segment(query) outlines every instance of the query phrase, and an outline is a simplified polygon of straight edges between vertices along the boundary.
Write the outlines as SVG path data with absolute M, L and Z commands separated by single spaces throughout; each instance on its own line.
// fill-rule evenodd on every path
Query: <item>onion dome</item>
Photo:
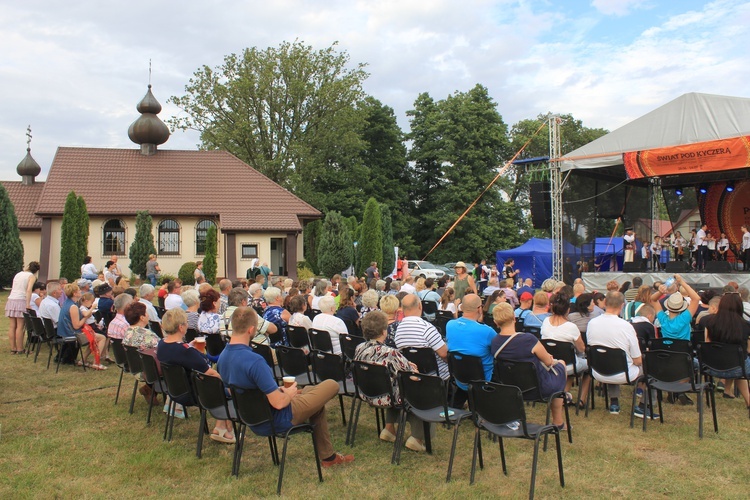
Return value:
M 149 83 L 147 93 L 139 103 L 136 108 L 141 116 L 132 123 L 129 128 L 128 133 L 129 138 L 135 143 L 141 145 L 141 153 L 148 155 L 155 154 L 156 150 L 156 146 L 165 143 L 168 139 L 170 134 L 167 126 L 159 119 L 157 115 L 162 109 L 161 105 L 155 98 L 151 91 L 151 86 Z
M 41 168 L 31 155 L 30 151 L 31 133 L 31 127 L 29 126 L 26 133 L 27 139 L 27 153 L 23 160 L 17 165 L 17 172 L 22 178 L 22 184 L 27 185 L 35 184 L 35 177 L 41 173 Z

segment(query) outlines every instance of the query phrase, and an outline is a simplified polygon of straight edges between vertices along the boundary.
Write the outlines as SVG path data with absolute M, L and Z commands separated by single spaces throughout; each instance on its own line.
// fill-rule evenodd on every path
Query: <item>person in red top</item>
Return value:
M 404 262 L 400 256 L 397 260 L 396 267 L 396 278 L 397 280 L 401 280 L 403 276 L 402 268 L 404 264 Z

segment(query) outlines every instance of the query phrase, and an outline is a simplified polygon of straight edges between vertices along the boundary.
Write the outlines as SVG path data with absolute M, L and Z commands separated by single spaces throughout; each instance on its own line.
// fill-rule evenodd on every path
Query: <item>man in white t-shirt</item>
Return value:
M 642 357 L 636 333 L 632 325 L 618 316 L 625 301 L 621 292 L 611 291 L 605 296 L 605 313 L 590 320 L 587 329 L 587 344 L 593 348 L 601 346 L 620 349 L 625 352 L 627 360 L 629 381 L 633 382 L 641 375 Z M 611 414 L 619 414 L 620 408 L 619 401 L 620 385 L 628 382 L 625 373 L 609 376 L 603 376 L 594 370 L 593 375 L 596 380 L 607 384 L 607 390 L 610 397 L 610 406 L 609 410 Z M 635 409 L 636 416 L 643 418 L 645 409 L 641 406 Z M 654 414 L 654 418 L 658 418 L 658 415 Z
M 707 225 L 704 223 L 696 233 L 695 241 L 695 245 L 697 249 L 696 264 L 697 270 L 703 270 L 707 251 L 708 251 L 707 246 L 706 235 Z
M 176 308 L 180 308 L 187 311 L 187 307 L 184 302 L 181 296 L 182 286 L 182 281 L 179 279 L 174 279 L 168 283 L 167 288 L 168 294 L 165 299 L 165 309 L 168 310 Z
M 326 295 L 320 298 L 318 305 L 321 313 L 316 315 L 312 322 L 312 328 L 314 329 L 327 331 L 330 334 L 333 353 L 338 355 L 342 354 L 340 345 L 339 334 L 347 334 L 348 330 L 344 321 L 334 315 L 335 311 L 335 298 Z
M 414 281 L 415 281 L 413 276 L 408 276 L 404 281 L 401 286 L 400 292 L 401 291 L 411 294 L 415 294 L 416 293 L 416 289 L 414 285 Z
M 152 302 L 156 294 L 155 289 L 152 285 L 148 284 L 143 284 L 139 289 L 139 302 L 143 303 L 146 307 L 149 320 L 154 322 L 161 323 L 161 319 L 160 319 L 156 310 Z

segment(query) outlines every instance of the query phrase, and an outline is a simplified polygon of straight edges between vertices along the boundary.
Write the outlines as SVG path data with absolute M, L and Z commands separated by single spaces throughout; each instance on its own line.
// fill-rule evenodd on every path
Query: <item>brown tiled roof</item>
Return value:
M 24 185 L 19 181 L 1 181 L 2 184 L 8 193 L 10 199 L 14 206 L 16 216 L 18 220 L 19 229 L 41 229 L 42 222 L 40 218 L 35 215 L 35 210 L 44 187 L 45 182 L 39 182 L 29 185 Z
M 153 215 L 181 215 L 218 216 L 222 230 L 245 230 L 250 231 L 273 230 L 301 230 L 300 218 L 319 218 L 322 213 L 229 153 L 217 150 L 211 151 L 160 150 L 153 156 L 142 155 L 138 149 L 115 149 L 59 147 L 53 161 L 41 199 L 36 210 L 37 215 L 62 215 L 66 196 L 72 190 L 85 199 L 89 213 L 93 215 L 133 215 L 140 210 L 148 210 Z

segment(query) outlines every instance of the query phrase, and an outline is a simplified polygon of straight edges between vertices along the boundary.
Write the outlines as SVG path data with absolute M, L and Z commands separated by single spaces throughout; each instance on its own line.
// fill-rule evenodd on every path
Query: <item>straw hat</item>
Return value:
M 679 292 L 675 292 L 669 296 L 665 303 L 667 310 L 674 313 L 680 313 L 687 309 L 688 305 L 682 294 Z

